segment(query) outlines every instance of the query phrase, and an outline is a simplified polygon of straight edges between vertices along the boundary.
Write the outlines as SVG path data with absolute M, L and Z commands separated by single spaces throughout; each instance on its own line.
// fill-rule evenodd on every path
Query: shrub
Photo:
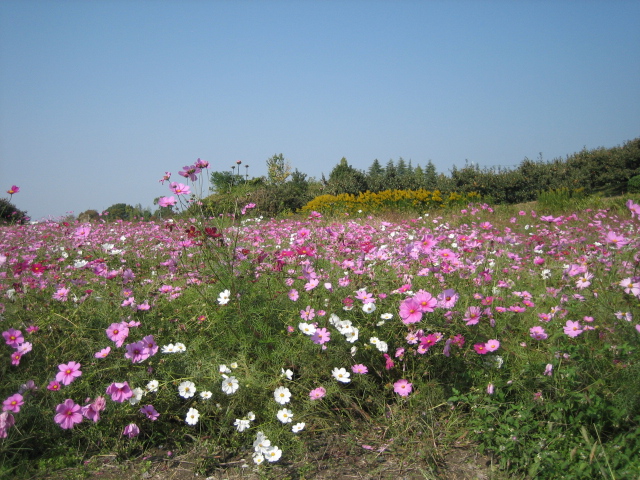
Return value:
M 0 199 L 0 223 L 22 224 L 28 222 L 29 218 L 26 211 L 19 210 L 16 206 L 6 199 Z
M 629 179 L 628 184 L 628 192 L 631 193 L 640 193 L 640 175 L 637 175 Z

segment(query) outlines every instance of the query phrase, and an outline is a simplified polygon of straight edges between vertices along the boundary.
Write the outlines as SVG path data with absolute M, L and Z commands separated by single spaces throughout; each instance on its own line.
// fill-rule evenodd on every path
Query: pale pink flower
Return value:
M 409 380 L 404 379 L 400 379 L 394 383 L 394 392 L 400 395 L 401 396 L 407 396 L 411 393 L 412 389 L 412 384 L 407 381 Z
M 72 361 L 67 364 L 62 364 L 58 365 L 59 371 L 56 376 L 56 380 L 64 385 L 68 385 L 74 381 L 77 378 L 83 374 L 80 370 L 82 364 Z
M 313 400 L 318 400 L 322 398 L 326 395 L 326 391 L 327 390 L 322 387 L 317 387 L 309 392 L 310 399 Z

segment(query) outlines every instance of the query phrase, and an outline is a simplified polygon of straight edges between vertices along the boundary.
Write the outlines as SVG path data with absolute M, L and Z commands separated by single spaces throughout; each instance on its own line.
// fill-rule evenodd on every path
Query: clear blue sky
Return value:
M 249 165 L 252 177 L 266 174 L 266 158 L 281 152 L 300 171 L 314 177 L 327 176 L 343 155 L 356 168 L 366 170 L 377 157 L 382 163 L 401 157 L 423 167 L 430 159 L 443 174 L 467 161 L 486 166 L 516 166 L 524 159 L 564 157 L 579 150 L 620 145 L 640 135 L 640 1 L 373 1 L 230 1 L 64 1 L 1 0 L 0 11 L 0 194 L 14 184 L 22 188 L 12 201 L 35 218 L 102 209 L 119 202 L 152 206 L 153 198 L 170 193 L 157 182 L 167 170 L 176 173 L 199 158 L 210 161 L 214 170 L 227 170 L 238 159 Z

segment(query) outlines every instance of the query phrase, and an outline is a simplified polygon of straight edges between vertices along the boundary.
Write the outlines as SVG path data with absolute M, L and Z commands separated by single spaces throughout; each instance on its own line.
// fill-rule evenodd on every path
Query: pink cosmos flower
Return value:
M 53 391 L 59 391 L 61 387 L 60 383 L 57 381 L 52 381 L 48 384 L 47 388 L 48 390 Z
M 628 244 L 629 240 L 622 236 L 617 234 L 613 231 L 609 231 L 605 239 L 606 243 L 610 243 L 618 249 L 619 249 Z
M 547 364 L 546 366 L 543 374 L 549 376 L 553 375 L 552 374 L 553 369 L 553 365 L 551 364 Z
M 54 421 L 59 424 L 62 429 L 72 429 L 75 424 L 82 422 L 83 417 L 81 413 L 80 414 L 81 407 L 70 399 L 66 399 L 64 403 L 58 405 L 56 408 L 57 413 L 54 418 Z
M 411 393 L 412 389 L 412 384 L 407 381 L 409 380 L 404 379 L 400 379 L 394 383 L 394 392 L 404 397 L 408 396 Z
M 190 187 L 181 183 L 173 182 L 170 184 L 170 188 L 173 193 L 177 195 L 188 195 L 192 192 L 190 192 Z
M 172 174 L 170 173 L 172 172 L 165 172 L 165 174 L 161 180 L 160 178 L 159 182 L 162 184 L 164 184 L 165 181 L 169 181 Z
M 133 396 L 133 392 L 126 381 L 121 383 L 115 382 L 110 385 L 106 390 L 106 393 L 110 395 L 113 401 L 121 403 L 127 400 Z
M 7 411 L 0 414 L 0 439 L 7 438 L 7 430 L 15 425 L 15 420 L 13 416 L 10 412 Z
M 158 204 L 159 206 L 164 208 L 176 205 L 177 199 L 173 196 L 169 196 L 171 197 L 162 197 L 158 200 Z
M 368 372 L 368 368 L 364 365 L 362 364 L 352 365 L 352 370 L 354 373 L 361 374 L 367 374 Z
M 19 365 L 22 357 L 23 356 L 22 352 L 18 351 L 15 352 L 10 355 L 11 359 L 11 364 L 15 366 Z
M 535 326 L 531 328 L 530 329 L 530 336 L 535 339 L 538 340 L 544 340 L 548 338 L 548 336 L 543 327 L 539 326 Z
M 10 328 L 2 334 L 5 340 L 6 344 L 14 348 L 16 348 L 25 341 L 21 331 L 16 329 Z
M 68 288 L 61 287 L 54 293 L 52 297 L 54 300 L 61 301 L 67 301 L 70 289 Z
M 429 312 L 433 312 L 437 306 L 438 301 L 428 291 L 420 290 L 412 297 L 419 306 L 420 311 L 424 313 Z
M 2 411 L 10 411 L 16 413 L 20 412 L 20 408 L 24 403 L 23 396 L 17 393 L 8 397 L 3 403 Z
M 322 398 L 326 395 L 326 391 L 327 390 L 322 387 L 317 387 L 309 392 L 310 399 L 313 400 L 318 400 Z
M 125 358 L 130 359 L 134 363 L 140 363 L 147 359 L 150 355 L 143 342 L 137 342 L 126 345 L 126 349 Z
M 477 324 L 481 317 L 481 308 L 476 306 L 470 306 L 467 310 L 463 319 L 468 326 Z
M 317 328 L 315 332 L 311 337 L 311 339 L 314 343 L 319 344 L 321 345 L 330 341 L 330 332 L 325 328 Z
M 291 289 L 288 294 L 289 299 L 293 301 L 297 301 L 299 297 L 299 294 L 297 290 L 295 289 Z
M 395 365 L 393 359 L 386 353 L 382 355 L 385 357 L 385 368 L 388 370 L 392 369 L 394 366 Z
M 315 316 L 315 309 L 314 309 L 309 306 L 307 306 L 305 310 L 300 310 L 300 317 L 304 320 L 312 320 Z
M 86 418 L 96 423 L 100 420 L 100 412 L 105 409 L 106 405 L 106 401 L 104 397 L 99 396 L 93 402 L 86 406 L 82 407 L 82 415 Z
M 488 353 L 486 346 L 484 343 L 478 343 L 474 345 L 474 350 L 475 348 L 476 353 L 480 354 L 484 354 Z
M 132 423 L 131 423 L 124 428 L 123 433 L 124 436 L 128 436 L 129 438 L 133 438 L 137 436 L 140 432 L 139 428 L 136 424 Z
M 422 313 L 420 304 L 412 298 L 408 298 L 403 301 L 400 305 L 399 314 L 404 324 L 411 324 L 419 322 L 422 318 L 423 313 Z
M 583 331 L 583 330 L 581 326 L 578 321 L 574 321 L 568 320 L 567 321 L 564 328 L 564 333 L 569 336 L 569 337 L 574 338 L 580 335 Z
M 68 385 L 74 381 L 77 378 L 83 374 L 80 370 L 82 364 L 72 361 L 67 364 L 62 364 L 58 365 L 59 371 L 56 376 L 56 380 L 64 385 Z
M 109 339 L 116 343 L 116 347 L 121 347 L 128 336 L 129 332 L 129 327 L 122 323 L 112 323 L 108 329 L 106 329 L 106 333 Z
M 111 347 L 106 347 L 95 353 L 94 356 L 96 358 L 104 358 L 108 356 L 111 350 Z
M 500 342 L 497 340 L 493 339 L 486 341 L 485 345 L 487 352 L 491 352 L 496 351 L 500 346 Z
M 13 185 L 7 190 L 7 192 L 10 196 L 11 195 L 18 193 L 20 191 L 20 187 Z
M 454 307 L 459 297 L 457 293 L 452 289 L 448 289 L 439 294 L 437 298 L 439 303 L 438 305 L 440 308 L 444 308 L 449 309 Z
M 492 395 L 494 392 L 494 385 L 491 383 L 489 383 L 487 387 L 487 394 Z
M 140 412 L 146 415 L 148 419 L 152 420 L 150 421 L 155 421 L 159 418 L 159 414 L 153 406 L 154 405 L 146 405 L 140 409 Z
M 144 346 L 149 356 L 153 356 L 157 353 L 159 348 L 154 339 L 153 335 L 147 335 L 140 341 Z

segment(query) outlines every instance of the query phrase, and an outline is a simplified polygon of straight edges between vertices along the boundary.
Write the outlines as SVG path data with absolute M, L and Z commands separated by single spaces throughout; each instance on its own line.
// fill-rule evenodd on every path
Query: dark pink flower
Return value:
M 20 344 L 24 342 L 24 338 L 21 331 L 16 329 L 10 328 L 2 334 L 5 340 L 6 344 L 13 348 L 17 348 Z
M 479 354 L 484 354 L 488 353 L 486 346 L 484 343 L 478 343 L 474 345 L 474 347 L 475 351 Z

